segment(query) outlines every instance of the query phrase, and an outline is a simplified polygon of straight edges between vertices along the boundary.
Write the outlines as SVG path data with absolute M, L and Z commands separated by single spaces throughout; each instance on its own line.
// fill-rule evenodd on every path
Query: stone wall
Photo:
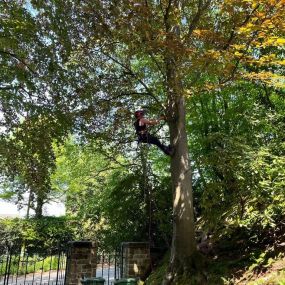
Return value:
M 80 280 L 82 276 L 89 277 L 96 277 L 97 256 L 96 245 L 94 242 L 84 241 L 75 241 L 69 243 L 69 248 L 67 264 L 66 277 L 66 285 L 79 285 L 81 284 Z
M 150 269 L 151 264 L 149 243 L 143 242 L 124 242 L 126 243 L 122 243 L 122 252 L 123 256 L 122 261 L 122 270 L 123 276 L 124 278 L 133 277 L 139 277 L 143 279 Z

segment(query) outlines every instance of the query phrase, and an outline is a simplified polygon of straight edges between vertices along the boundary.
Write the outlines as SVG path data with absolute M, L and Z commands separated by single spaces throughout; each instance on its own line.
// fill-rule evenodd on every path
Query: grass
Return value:
M 159 265 L 152 273 L 147 280 L 146 279 L 145 285 L 156 285 L 161 284 L 164 277 L 167 271 L 167 269 L 169 258 L 170 257 L 169 253 L 167 254 L 166 254 L 162 260 Z
M 265 275 L 264 277 L 260 278 L 257 279 L 253 281 L 249 281 L 248 283 L 244 283 L 244 284 L 251 285 L 285 285 L 285 271 L 280 271 L 282 272 L 273 272 Z
M 43 258 L 39 256 L 28 257 L 23 257 L 19 260 L 19 256 L 13 256 L 11 260 L 10 270 L 9 270 L 11 275 L 22 275 L 35 272 L 42 272 L 40 271 L 46 272 L 50 270 L 56 270 L 58 267 L 58 260 L 59 260 L 58 256 L 51 256 Z M 2 260 L 2 263 L 0 260 L 0 276 L 5 274 L 6 267 L 7 263 L 6 260 Z M 65 263 L 65 261 L 62 257 L 60 261 L 62 267 L 63 263 Z

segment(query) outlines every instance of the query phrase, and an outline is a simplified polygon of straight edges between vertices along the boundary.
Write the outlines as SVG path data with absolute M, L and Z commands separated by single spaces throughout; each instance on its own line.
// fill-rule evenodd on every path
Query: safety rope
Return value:
M 152 187 L 149 182 L 149 178 L 151 175 L 152 171 L 151 162 L 146 158 L 148 158 L 149 150 L 150 145 L 148 144 L 141 143 L 140 150 L 141 159 L 142 165 L 143 183 L 144 199 L 144 203 L 147 203 L 148 209 L 149 223 L 148 232 L 148 236 L 150 244 L 152 244 L 152 229 L 153 215 L 153 211 L 155 208 L 159 212 L 159 208 L 156 203 L 155 200 L 152 195 Z M 167 236 L 164 233 L 163 238 L 164 240 L 167 245 L 170 246 Z M 163 224 L 163 221 L 159 214 L 158 219 L 160 224 Z

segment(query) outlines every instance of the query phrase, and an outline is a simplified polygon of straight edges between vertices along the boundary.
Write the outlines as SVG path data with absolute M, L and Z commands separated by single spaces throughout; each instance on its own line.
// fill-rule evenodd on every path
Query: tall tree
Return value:
M 24 199 L 22 194 L 23 190 L 30 192 L 28 206 L 34 208 L 37 217 L 42 216 L 43 205 L 48 201 L 51 194 L 50 175 L 54 169 L 53 141 L 59 141 L 65 137 L 70 127 L 70 116 L 66 102 L 60 101 L 59 94 L 63 94 L 64 90 L 59 87 L 65 71 L 62 66 L 62 58 L 58 49 L 51 39 L 45 38 L 36 20 L 37 11 L 32 9 L 25 1 L 4 1 L 0 3 L 1 15 L 1 35 L 0 46 L 1 66 L 0 103 L 1 121 L 0 136 L 1 146 L 0 150 L 1 164 L 1 174 L 8 179 L 16 180 L 22 185 L 22 191 L 16 193 L 20 204 Z
M 90 70 L 90 66 L 94 66 L 95 74 L 89 74 L 89 83 L 91 78 L 98 90 L 95 99 L 100 111 L 108 115 L 108 123 L 114 124 L 119 120 L 125 121 L 120 114 L 122 110 L 120 103 L 124 102 L 129 107 L 144 102 L 158 109 L 162 108 L 166 114 L 170 132 L 170 141 L 176 150 L 171 160 L 171 173 L 173 189 L 173 239 L 171 251 L 170 274 L 169 280 L 171 283 L 178 268 L 187 268 L 187 264 L 196 250 L 191 182 L 191 175 L 185 126 L 185 116 L 186 112 L 185 101 L 187 95 L 213 88 L 220 88 L 243 76 L 271 81 L 272 73 L 261 73 L 255 72 L 248 75 L 242 67 L 248 65 L 254 65 L 261 60 L 255 61 L 257 50 L 262 50 L 271 36 L 281 36 L 277 29 L 273 30 L 265 25 L 267 20 L 276 28 L 284 12 L 284 4 L 277 1 L 257 3 L 253 1 L 200 1 L 187 2 L 181 1 L 124 1 L 116 3 L 107 3 L 103 1 L 97 1 L 73 8 L 91 25 L 91 29 L 81 30 L 84 43 L 80 40 L 82 47 L 74 49 L 72 58 L 78 62 L 74 66 Z M 108 100 L 114 103 L 111 113 L 103 104 Z M 119 128 L 114 132 L 121 136 L 125 135 Z
M 242 77 L 277 85 L 283 81 L 281 68 L 271 72 L 271 64 L 280 66 L 284 63 L 282 53 L 274 57 L 273 49 L 266 49 L 270 46 L 280 47 L 284 41 L 280 27 L 284 14 L 284 1 L 243 1 L 239 0 L 219 1 L 201 0 L 185 1 L 173 0 L 151 1 L 106 1 L 78 2 L 70 0 L 65 2 L 41 1 L 31 1 L 34 10 L 39 12 L 35 17 L 45 43 L 51 43 L 55 51 L 55 57 L 62 55 L 59 66 L 68 68 L 69 72 L 56 72 L 56 79 L 66 76 L 64 81 L 59 81 L 55 99 L 66 113 L 71 112 L 77 128 L 90 138 L 101 137 L 118 149 L 122 148 L 122 143 L 131 140 L 129 129 L 125 126 L 130 124 L 129 110 L 143 104 L 149 105 L 153 111 L 163 110 L 166 115 L 170 133 L 170 141 L 176 150 L 171 160 L 171 173 L 173 189 L 173 239 L 171 251 L 170 272 L 167 282 L 175 282 L 174 277 L 179 268 L 187 272 L 187 265 L 196 251 L 191 176 L 185 122 L 187 96 L 210 89 L 219 89 Z M 263 73 L 254 68 L 260 63 L 264 66 Z M 67 107 L 66 102 L 72 102 L 71 107 Z M 250 74 L 245 67 L 252 67 Z

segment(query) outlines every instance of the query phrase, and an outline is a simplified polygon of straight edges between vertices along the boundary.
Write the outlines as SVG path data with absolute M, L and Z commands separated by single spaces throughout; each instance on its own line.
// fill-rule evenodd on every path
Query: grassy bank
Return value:
M 251 285 L 285 285 L 285 259 L 283 253 L 271 251 L 252 251 L 247 254 L 245 253 L 241 255 L 234 255 L 234 249 L 233 252 L 229 252 L 227 256 L 223 255 L 219 256 L 206 256 L 206 265 L 199 274 L 202 272 L 205 278 L 202 284 L 194 280 L 199 280 L 199 277 L 192 276 L 192 278 L 182 276 L 177 283 L 177 285 Z M 147 285 L 160 285 L 167 269 L 168 260 L 169 256 L 165 256 L 158 267 L 154 270 L 145 283 Z

